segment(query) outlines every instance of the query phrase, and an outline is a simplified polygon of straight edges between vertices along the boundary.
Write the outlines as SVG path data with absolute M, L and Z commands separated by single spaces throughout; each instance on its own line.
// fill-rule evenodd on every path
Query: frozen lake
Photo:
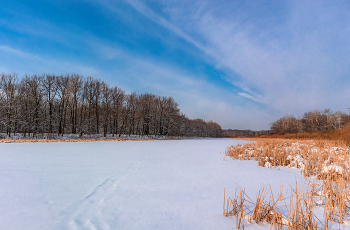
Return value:
M 226 187 L 226 194 L 232 196 L 237 183 L 245 188 L 253 198 L 263 184 L 272 184 L 273 190 L 279 191 L 279 184 L 295 184 L 295 178 L 301 178 L 297 170 L 287 171 L 259 167 L 256 161 L 234 161 L 230 159 L 223 160 L 225 147 L 246 141 L 227 139 L 199 139 L 197 140 L 169 140 L 147 141 L 58 143 L 38 143 L 0 144 L 0 229 L 14 230 L 23 229 L 29 230 L 46 229 L 185 229 L 235 229 L 235 218 L 222 216 L 223 194 L 224 187 Z M 253 225 L 246 226 L 246 229 L 261 229 L 270 227 Z

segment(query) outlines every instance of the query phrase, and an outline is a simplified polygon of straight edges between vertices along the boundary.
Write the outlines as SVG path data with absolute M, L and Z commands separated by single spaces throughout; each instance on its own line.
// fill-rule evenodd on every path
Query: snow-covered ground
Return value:
M 256 161 L 223 160 L 225 148 L 233 144 L 246 142 L 232 139 L 194 139 L 190 140 L 167 140 L 124 142 L 32 143 L 20 143 L 0 144 L 0 229 L 14 230 L 61 229 L 208 229 L 235 229 L 235 217 L 226 217 L 222 215 L 224 186 L 226 189 L 226 196 L 232 196 L 237 184 L 245 188 L 248 195 L 254 198 L 262 184 L 271 184 L 274 193 L 278 193 L 281 185 L 295 184 L 295 179 L 302 180 L 298 170 L 282 168 L 279 170 L 260 167 Z M 252 225 L 245 225 L 245 229 L 269 229 L 269 226 Z

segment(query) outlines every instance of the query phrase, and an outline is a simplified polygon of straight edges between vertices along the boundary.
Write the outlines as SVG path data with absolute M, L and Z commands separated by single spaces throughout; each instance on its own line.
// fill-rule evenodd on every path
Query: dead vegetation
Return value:
M 336 129 L 324 131 L 307 132 L 293 133 L 278 134 L 266 135 L 260 135 L 259 138 L 270 139 L 291 139 L 296 140 L 294 139 L 303 140 L 322 140 L 339 141 L 344 142 L 348 145 L 350 145 L 350 124 L 346 125 L 340 129 Z
M 237 187 L 235 197 L 228 197 L 226 201 L 224 193 L 224 197 L 223 216 L 236 216 L 236 227 L 240 229 L 244 229 L 244 219 L 249 223 L 254 222 L 258 224 L 262 224 L 267 223 L 271 225 L 271 229 L 298 230 L 302 230 L 306 229 L 311 230 L 315 230 L 338 229 L 334 226 L 339 226 L 341 222 L 339 218 L 339 212 L 333 208 L 330 202 L 326 199 L 324 210 L 323 220 L 316 215 L 313 211 L 314 208 L 320 206 L 320 202 L 321 196 L 314 192 L 314 188 L 315 184 L 309 183 L 305 192 L 304 188 L 305 184 L 298 188 L 298 185 L 289 187 L 284 195 L 282 187 L 276 199 L 274 197 L 270 186 L 263 186 L 257 194 L 256 199 L 252 200 L 246 195 L 245 190 L 238 186 Z
M 272 192 L 264 187 L 260 190 L 255 201 L 253 201 L 246 196 L 244 189 L 237 187 L 238 194 L 232 198 L 228 198 L 224 206 L 224 215 L 228 216 L 232 215 L 237 217 L 237 228 L 243 227 L 243 218 L 247 218 L 249 223 L 253 220 L 257 223 L 271 223 L 271 229 L 334 229 L 335 224 L 345 224 L 349 223 L 350 217 L 350 208 L 349 157 L 350 151 L 348 146 L 343 142 L 321 141 L 291 141 L 271 139 L 269 140 L 259 140 L 253 143 L 228 147 L 224 155 L 241 160 L 255 160 L 259 162 L 259 166 L 273 168 L 277 168 L 283 166 L 297 168 L 301 169 L 301 174 L 305 177 L 305 181 L 309 181 L 306 187 L 303 185 L 301 189 L 297 186 L 288 188 L 288 201 L 285 199 L 281 190 L 275 200 Z M 315 207 L 323 209 L 323 217 L 316 216 L 314 212 Z M 281 207 L 288 212 L 283 215 L 281 211 Z

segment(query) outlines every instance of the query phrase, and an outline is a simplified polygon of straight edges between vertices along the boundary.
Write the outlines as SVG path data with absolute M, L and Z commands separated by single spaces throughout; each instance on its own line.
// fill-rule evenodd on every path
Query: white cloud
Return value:
M 13 47 L 0 45 L 0 50 L 5 51 L 0 53 L 0 57 L 3 61 L 2 62 L 3 65 L 7 64 L 3 72 L 16 72 L 22 75 L 26 73 L 30 74 L 51 73 L 59 74 L 74 73 L 78 73 L 87 76 L 91 75 L 93 76 L 100 75 L 101 71 L 94 67 L 88 66 L 78 63 L 72 63 L 68 61 L 56 59 L 45 57 L 35 54 L 30 53 Z
M 240 92 L 237 94 L 245 98 L 254 100 L 256 99 L 252 96 L 246 93 L 242 93 Z
M 12 47 L 0 45 L 0 50 L 5 51 L 3 52 L 11 53 L 22 58 L 30 59 L 39 61 L 40 60 L 42 59 L 39 56 L 31 54 L 27 52 L 20 50 L 12 48 Z
M 179 28 L 175 25 L 171 23 L 166 19 L 162 17 L 153 11 L 145 4 L 141 1 L 137 0 L 124 0 L 126 1 L 133 7 L 142 14 L 151 20 L 161 25 L 165 28 L 171 31 L 188 42 L 192 43 L 193 44 L 197 47 L 201 49 L 205 49 L 204 48 L 201 44 L 185 33 Z

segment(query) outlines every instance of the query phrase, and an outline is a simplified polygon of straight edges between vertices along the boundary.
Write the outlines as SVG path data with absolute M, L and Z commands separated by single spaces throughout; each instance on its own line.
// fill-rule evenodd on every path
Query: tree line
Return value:
M 226 137 L 235 137 L 233 138 L 240 137 L 252 137 L 264 135 L 268 135 L 272 132 L 269 130 L 261 130 L 257 131 L 246 129 L 248 130 L 230 129 L 223 129 L 224 135 Z
M 179 136 L 220 137 L 224 134 L 222 129 L 216 122 L 199 119 L 190 119 L 180 112 L 178 105 L 172 97 L 158 96 L 150 93 L 140 94 L 132 93 L 128 94 L 123 90 L 115 86 L 111 86 L 105 82 L 91 77 L 84 77 L 78 74 L 56 75 L 49 74 L 37 75 L 26 75 L 19 79 L 16 73 L 6 74 L 2 73 L 0 81 L 0 132 L 5 133 L 9 136 L 19 133 L 28 136 L 35 137 L 39 134 L 57 135 L 72 134 L 86 135 L 97 134 L 103 134 L 104 138 L 108 134 L 115 136 L 123 134 L 132 135 L 156 135 Z
M 292 115 L 287 115 L 270 124 L 270 128 L 272 133 L 280 134 L 291 133 L 313 132 L 326 131 L 337 129 L 339 129 L 348 124 L 350 120 L 350 116 L 344 113 L 339 111 L 333 113 L 330 109 L 326 109 L 322 111 L 317 110 L 306 112 L 303 114 L 301 118 L 297 118 Z

